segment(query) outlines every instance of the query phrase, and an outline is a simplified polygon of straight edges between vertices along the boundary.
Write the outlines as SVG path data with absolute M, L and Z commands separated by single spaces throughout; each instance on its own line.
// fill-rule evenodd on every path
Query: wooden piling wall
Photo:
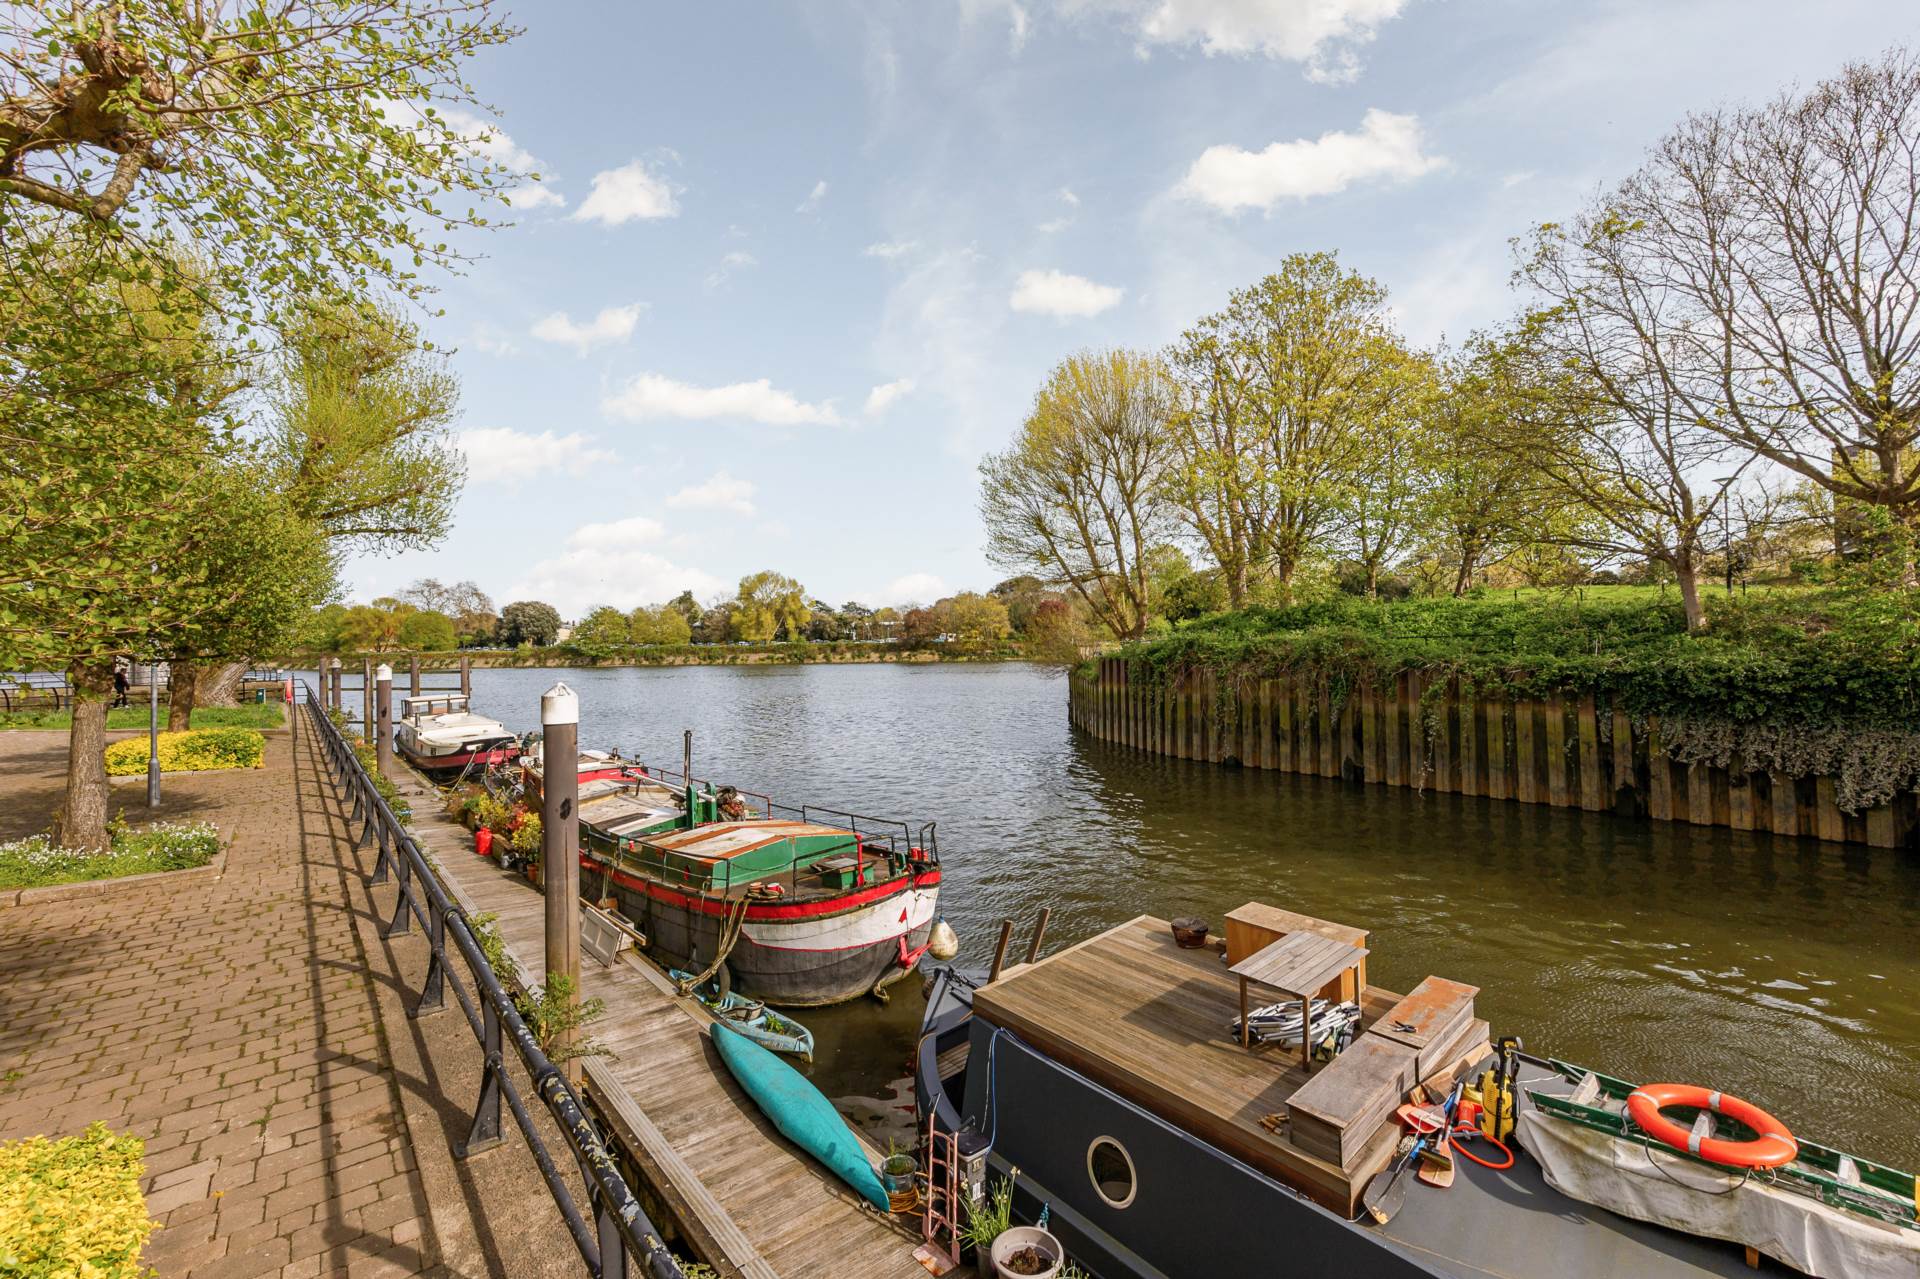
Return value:
M 1592 695 L 1521 699 L 1463 693 L 1454 680 L 1427 697 L 1434 676 L 1409 671 L 1376 686 L 1359 685 L 1337 700 L 1325 683 L 1301 676 L 1231 677 L 1210 671 L 1184 673 L 1161 683 L 1141 679 L 1121 657 L 1105 657 L 1091 676 L 1076 673 L 1069 682 L 1069 718 L 1073 726 L 1099 739 L 1178 758 L 1531 803 L 1881 847 L 1909 847 L 1920 833 L 1920 797 L 1909 791 L 1866 813 L 1845 813 L 1836 805 L 1834 779 L 1672 761 L 1661 747 L 1659 720 L 1653 716 L 1637 727 L 1625 712 Z

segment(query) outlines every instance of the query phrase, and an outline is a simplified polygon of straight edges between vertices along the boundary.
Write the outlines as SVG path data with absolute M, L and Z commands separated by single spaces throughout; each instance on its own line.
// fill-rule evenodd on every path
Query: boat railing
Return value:
M 587 1269 L 595 1279 L 626 1279 L 629 1256 L 653 1279 L 685 1279 L 683 1271 L 621 1173 L 577 1094 L 539 1045 L 480 946 L 464 909 L 450 898 L 416 842 L 395 816 L 322 704 L 301 681 L 307 724 L 327 763 L 335 789 L 352 797 L 347 826 L 361 825 L 354 847 L 362 850 L 377 839 L 378 858 L 368 884 L 397 884 L 393 913 L 381 931 L 388 937 L 409 933 L 416 919 L 426 931 L 430 958 L 411 1015 L 422 1016 L 443 1011 L 449 986 L 485 1055 L 478 1097 L 466 1138 L 455 1147 L 461 1159 L 501 1143 L 501 1103 L 505 1100 Z M 508 1051 L 516 1055 L 574 1159 L 586 1192 L 590 1223 L 554 1161 L 505 1062 Z
M 853 831 L 868 846 L 884 844 L 890 855 L 900 855 L 919 850 L 921 860 L 938 864 L 936 822 L 924 822 L 916 832 L 907 821 L 875 817 L 819 805 L 794 806 L 776 801 L 766 794 L 735 787 L 736 791 L 765 817 L 841 826 Z M 631 764 L 648 780 L 683 790 L 690 783 L 698 790 L 716 794 L 720 787 L 713 782 L 676 769 L 652 767 L 637 761 Z

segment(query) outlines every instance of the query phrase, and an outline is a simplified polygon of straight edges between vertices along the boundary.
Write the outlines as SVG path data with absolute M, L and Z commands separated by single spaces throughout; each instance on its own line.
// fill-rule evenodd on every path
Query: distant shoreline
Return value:
M 479 650 L 419 653 L 422 672 L 458 671 L 462 657 L 469 658 L 472 669 L 665 667 L 826 664 L 907 664 L 1027 662 L 1031 659 L 1016 650 L 983 653 L 949 652 L 924 648 L 866 647 L 852 649 L 832 643 L 741 648 L 720 645 L 677 647 L 664 652 L 592 657 L 560 645 L 523 651 Z M 386 662 L 401 670 L 413 653 L 338 654 L 344 670 L 353 671 L 365 661 Z M 337 655 L 305 654 L 285 659 L 291 670 L 314 669 L 318 663 Z

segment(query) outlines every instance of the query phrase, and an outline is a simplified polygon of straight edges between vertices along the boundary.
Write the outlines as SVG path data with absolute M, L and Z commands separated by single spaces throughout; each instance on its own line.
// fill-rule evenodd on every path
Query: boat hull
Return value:
M 517 744 L 462 751 L 449 754 L 428 755 L 410 748 L 405 742 L 396 742 L 396 749 L 405 761 L 418 771 L 434 777 L 456 775 L 471 768 L 477 771 L 497 765 L 509 764 L 518 756 Z
M 756 902 L 750 905 L 739 937 L 726 961 L 734 990 L 772 1004 L 793 1007 L 818 1006 L 842 1002 L 878 991 L 912 973 L 924 950 L 935 918 L 940 871 L 931 868 L 834 898 L 811 902 Z M 583 894 L 615 897 L 619 910 L 647 935 L 649 954 L 670 966 L 699 972 L 713 962 L 728 926 L 727 905 L 717 899 L 687 894 L 641 876 L 613 869 L 596 855 L 582 853 Z

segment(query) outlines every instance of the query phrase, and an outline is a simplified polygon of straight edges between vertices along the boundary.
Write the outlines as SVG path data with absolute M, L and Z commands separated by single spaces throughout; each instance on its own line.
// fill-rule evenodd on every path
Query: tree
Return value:
M 421 652 L 436 651 L 449 651 L 457 647 L 458 638 L 452 619 L 437 610 L 417 610 L 404 618 L 399 629 L 398 641 L 404 649 Z
M 1687 423 L 1688 432 L 1768 460 L 1844 499 L 1888 507 L 1905 521 L 1920 509 L 1920 271 L 1920 55 L 1896 49 L 1875 62 L 1849 65 L 1834 79 L 1757 107 L 1692 115 L 1659 145 L 1641 169 L 1567 225 L 1540 228 L 1524 274 L 1556 308 L 1568 337 L 1560 349 L 1609 394 Z M 1720 456 L 1706 443 L 1687 451 Z
M 1173 521 L 1164 483 L 1173 454 L 1167 428 L 1175 391 L 1163 365 L 1151 355 L 1117 349 L 1076 354 L 1054 368 L 1036 396 L 1034 407 L 1010 447 L 981 461 L 980 512 L 988 534 L 987 558 L 1008 570 L 1025 570 L 1073 592 L 1116 637 L 1137 638 L 1144 632 L 1150 604 L 1144 559 L 1149 548 L 1163 540 Z
M 355 605 L 349 608 L 342 622 L 342 634 L 352 651 L 375 653 L 399 649 L 403 645 L 402 636 L 406 623 L 418 610 L 412 605 L 390 597 L 382 597 L 364 605 Z
M 1002 602 L 994 597 L 973 592 L 962 592 L 945 601 L 948 607 L 948 624 L 959 643 L 968 648 L 981 650 L 993 648 L 1009 637 L 1012 631 L 1008 610 Z
M 1509 335 L 1474 335 L 1460 351 L 1439 358 L 1436 385 L 1426 404 L 1419 446 L 1422 486 L 1419 515 L 1429 556 L 1452 570 L 1446 581 L 1454 597 L 1463 595 L 1482 566 L 1503 556 L 1527 523 L 1531 504 L 1539 499 L 1527 449 L 1509 447 L 1503 425 L 1515 417 L 1534 418 L 1523 401 L 1536 391 L 1517 375 L 1528 366 L 1511 351 Z
M 592 608 L 580 622 L 573 627 L 568 643 L 573 647 L 591 655 L 606 656 L 613 650 L 635 642 L 628 615 L 619 609 L 603 605 Z
M 1391 327 L 1385 290 L 1369 278 L 1341 270 L 1333 254 L 1290 255 L 1275 274 L 1230 295 L 1227 307 L 1185 332 L 1168 356 L 1181 387 L 1179 411 L 1171 418 L 1179 459 L 1169 472 L 1170 490 L 1186 523 L 1223 572 L 1234 606 L 1245 604 L 1255 572 L 1270 571 L 1287 599 L 1295 572 L 1333 526 L 1369 447 L 1375 425 L 1400 418 L 1419 389 L 1418 368 Z
M 398 594 L 398 598 L 421 609 L 440 612 L 448 616 L 463 643 L 490 638 L 498 620 L 490 597 L 470 579 L 446 586 L 433 577 L 418 580 Z
M 632 643 L 660 646 L 675 646 L 690 643 L 691 628 L 686 617 L 679 607 L 671 603 L 666 605 L 637 607 L 628 618 Z
M 1431 378 L 1431 366 L 1409 356 L 1404 377 L 1420 385 L 1392 401 L 1390 410 L 1360 426 L 1360 447 L 1336 515 L 1340 535 L 1353 562 L 1359 567 L 1367 597 L 1377 597 L 1382 569 L 1402 558 L 1420 534 L 1422 496 L 1427 480 L 1422 467 L 1428 412 L 1437 398 Z
M 731 631 L 735 639 L 762 643 L 769 642 L 780 636 L 793 640 L 803 638 L 810 615 L 805 589 L 795 579 L 770 571 L 762 571 L 745 577 L 740 582 L 736 609 L 731 620 Z
M 558 611 L 546 603 L 535 601 L 516 601 L 505 606 L 501 612 L 500 641 L 508 647 L 517 647 L 521 645 L 546 646 L 555 642 L 562 623 Z
M 334 602 L 312 609 L 301 621 L 290 643 L 296 651 L 320 654 L 342 653 L 348 649 L 343 627 L 349 610 L 346 605 Z

